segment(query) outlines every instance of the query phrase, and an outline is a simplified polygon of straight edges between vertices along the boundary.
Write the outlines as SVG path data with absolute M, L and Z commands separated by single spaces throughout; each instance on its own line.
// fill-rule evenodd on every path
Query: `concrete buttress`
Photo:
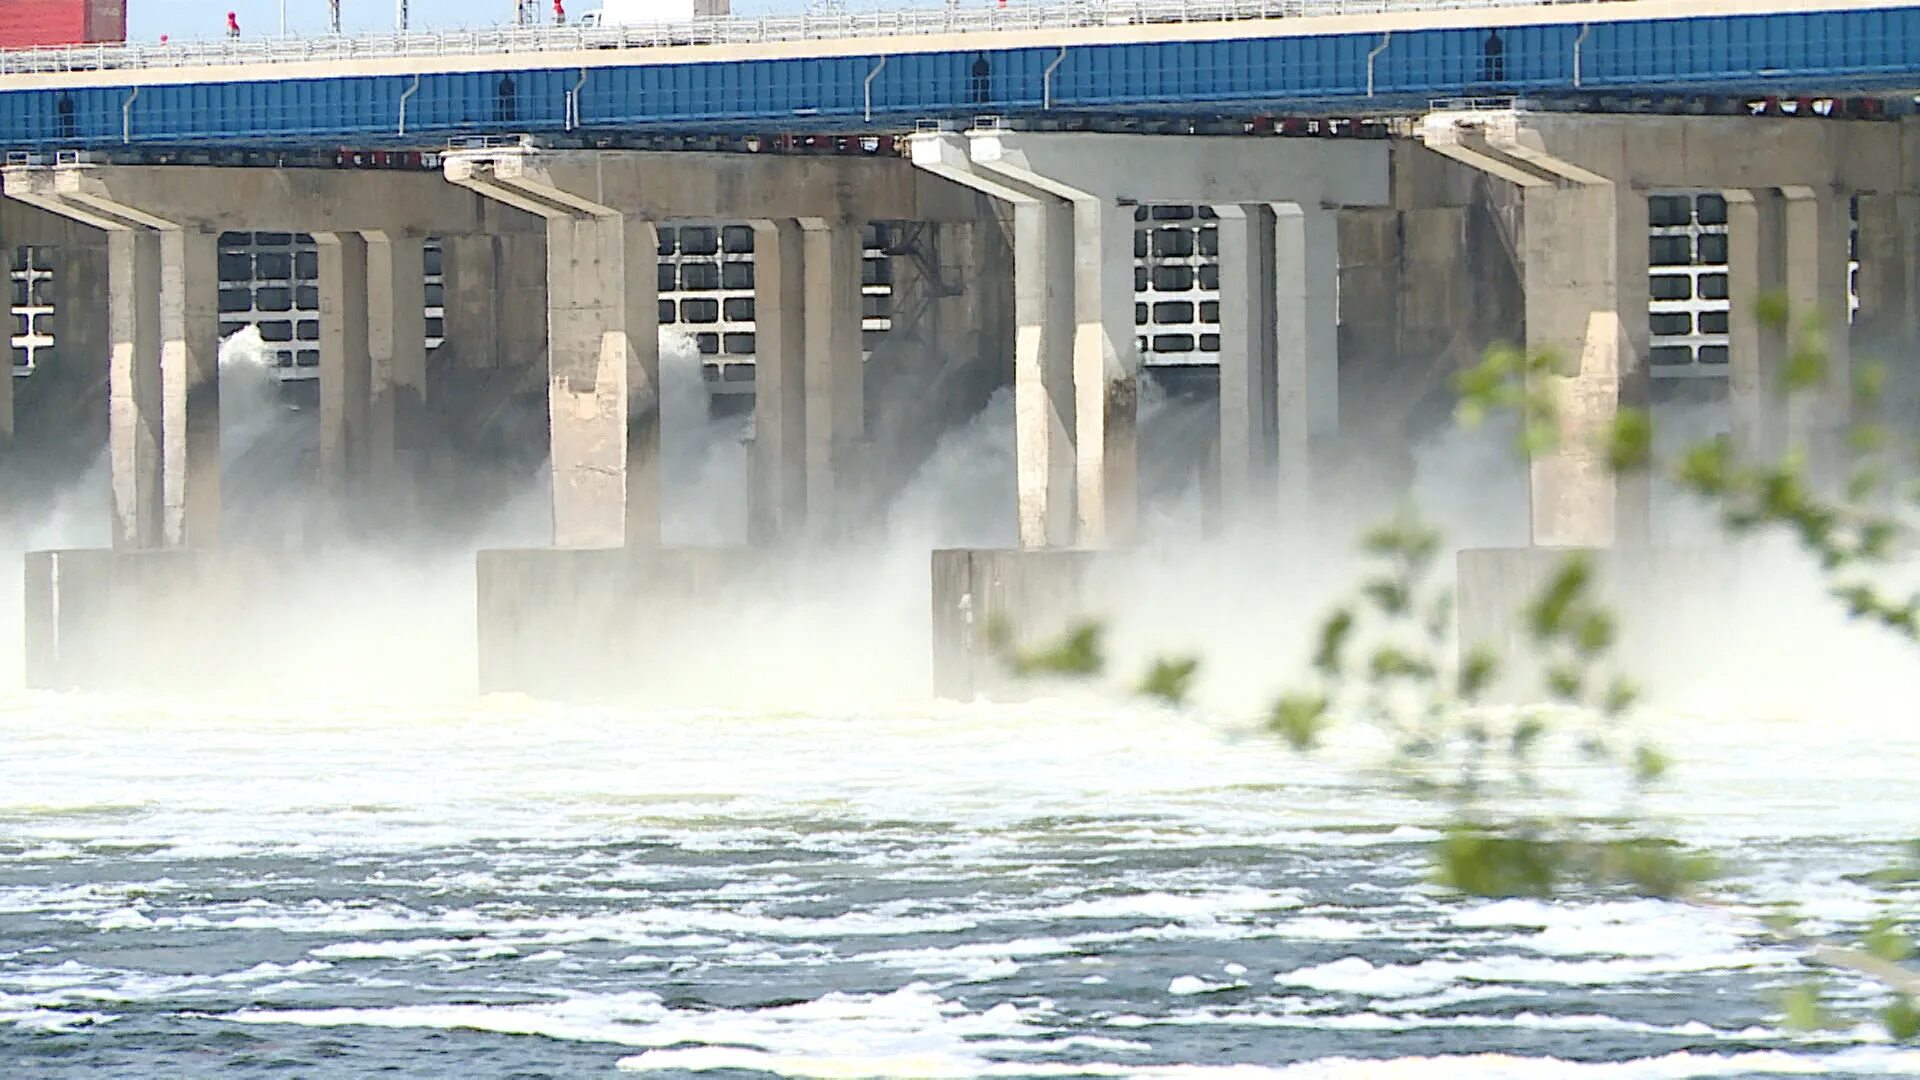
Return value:
M 1388 199 L 1387 154 L 1383 145 L 1204 136 L 1155 136 L 1020 132 L 985 129 L 966 134 L 920 133 L 910 141 L 915 165 L 1014 204 L 1051 200 L 1070 208 L 1073 271 L 1037 242 L 1020 242 L 1014 258 L 1020 283 L 1038 261 L 1048 292 L 1019 285 L 1024 300 L 1071 290 L 1074 405 L 1072 419 L 1077 529 L 1073 541 L 1083 546 L 1123 545 L 1133 540 L 1138 521 L 1136 424 L 1139 364 L 1133 313 L 1133 240 L 1136 207 L 1161 203 L 1211 205 L 1222 218 L 1223 356 L 1220 471 L 1230 515 L 1244 518 L 1278 497 L 1281 467 L 1298 479 L 1314 472 L 1313 447 L 1337 426 L 1337 246 L 1330 206 L 1381 205 Z M 1031 490 L 1043 490 L 1038 454 L 1022 458 L 1022 539 L 1025 546 L 1060 542 L 1057 532 L 1043 532 Z M 1301 479 L 1289 486 L 1290 519 L 1311 529 L 1307 484 Z M 1016 401 L 1016 410 L 1037 435 L 1046 411 Z M 1049 340 L 1023 318 L 1021 341 Z M 1016 382 L 1044 402 L 1040 382 Z
M 800 223 L 792 219 L 755 221 L 755 270 L 754 497 L 750 512 L 750 535 L 755 542 L 766 543 L 793 537 L 803 530 L 807 509 L 805 346 L 805 251 Z
M 862 229 L 858 223 L 814 218 L 801 218 L 805 307 L 803 360 L 806 495 L 810 530 L 817 535 L 832 535 L 849 529 L 858 518 L 865 467 L 864 370 L 861 336 Z

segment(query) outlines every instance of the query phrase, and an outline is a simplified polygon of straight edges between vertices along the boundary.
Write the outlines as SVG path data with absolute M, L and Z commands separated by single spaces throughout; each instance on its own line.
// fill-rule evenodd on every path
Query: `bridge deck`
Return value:
M 959 30 L 945 11 L 826 20 L 713 20 L 683 32 L 622 28 L 243 43 L 233 46 L 86 48 L 0 53 L 0 145 L 20 149 L 130 145 L 434 145 L 453 135 L 560 132 L 779 130 L 896 131 L 920 119 L 1096 113 L 1210 115 L 1313 110 L 1384 113 L 1420 108 L 1436 96 L 1519 95 L 1542 98 L 1611 93 L 1843 94 L 1920 87 L 1920 6 L 1861 0 L 1721 0 L 1637 0 L 1517 4 L 1464 0 L 1406 7 L 1333 0 L 1202 0 L 1193 4 L 1057 4 L 959 13 L 975 29 Z

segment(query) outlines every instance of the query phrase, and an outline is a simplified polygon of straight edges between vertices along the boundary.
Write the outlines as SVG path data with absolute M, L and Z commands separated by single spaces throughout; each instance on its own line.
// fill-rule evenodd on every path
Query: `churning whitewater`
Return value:
M 0 714 L 0 1059 L 8 1076 L 581 1076 L 635 1073 L 754 1076 L 1607 1077 L 1912 1075 L 1920 1054 L 1885 1046 L 1868 1030 L 1800 1036 L 1777 1027 L 1775 993 L 1794 979 L 1798 962 L 1735 915 L 1602 894 L 1558 903 L 1463 901 L 1426 886 L 1421 813 L 1355 774 L 1363 755 L 1302 759 L 1231 723 L 1180 713 L 1066 700 L 866 715 L 788 715 L 543 706 L 505 698 L 454 711 L 169 707 L 146 701 L 14 696 Z M 1906 825 L 1897 811 L 1920 754 L 1912 731 L 1872 732 L 1883 752 L 1865 758 L 1808 726 L 1688 722 L 1679 729 L 1719 749 L 1686 769 L 1686 791 L 1654 809 L 1727 857 L 1754 899 L 1792 894 L 1828 925 L 1856 925 L 1873 906 L 1840 872 L 1890 854 Z

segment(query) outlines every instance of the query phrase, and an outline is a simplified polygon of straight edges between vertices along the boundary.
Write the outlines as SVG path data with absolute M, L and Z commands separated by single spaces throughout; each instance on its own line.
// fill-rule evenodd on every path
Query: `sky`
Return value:
M 129 41 L 153 43 L 164 33 L 176 41 L 223 36 L 227 11 L 236 12 L 244 36 L 273 36 L 279 32 L 282 0 L 127 0 Z M 453 29 L 510 24 L 514 16 L 515 0 L 409 0 L 409 22 L 413 29 Z M 394 27 L 394 0 L 341 0 L 343 29 L 348 32 L 387 32 Z M 328 7 L 326 0 L 284 0 L 289 34 L 321 35 L 327 31 Z M 809 8 L 808 0 L 733 0 L 733 12 L 743 15 L 798 13 Z M 939 6 L 926 0 L 850 0 L 844 6 L 858 9 Z M 565 0 L 569 16 L 598 8 L 601 0 Z M 551 9 L 551 0 L 535 0 L 544 17 Z

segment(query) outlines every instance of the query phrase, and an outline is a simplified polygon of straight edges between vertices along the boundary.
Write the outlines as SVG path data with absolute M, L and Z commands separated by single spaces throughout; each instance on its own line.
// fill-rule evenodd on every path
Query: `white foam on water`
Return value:
M 1646 959 L 1560 961 L 1524 956 L 1500 956 L 1461 960 L 1436 959 L 1409 964 L 1375 964 L 1361 956 L 1351 956 L 1274 975 L 1274 984 L 1377 998 L 1401 998 L 1434 993 L 1464 983 L 1566 986 L 1598 986 L 1691 973 L 1789 967 L 1792 961 L 1786 954 L 1743 950 Z
M 1742 1041 L 1779 1038 L 1780 1031 L 1754 1027 L 1723 1031 L 1700 1021 L 1663 1025 L 1594 1013 L 1562 1014 L 1523 1012 L 1507 1015 L 1477 1014 L 1428 1015 L 1418 1012 L 1336 1012 L 1337 1004 L 1325 1002 L 1303 1003 L 1291 998 L 1292 1010 L 1253 1007 L 1173 1012 L 1162 1015 L 1120 1014 L 1107 1019 L 1108 1025 L 1125 1028 L 1190 1027 L 1295 1028 L 1313 1030 L 1402 1031 L 1437 1028 L 1512 1029 L 1583 1032 L 1609 1032 Z M 1215 985 L 1212 989 L 1231 989 Z
M 1782 1051 L 1760 1051 L 1721 1055 L 1690 1051 L 1617 1062 L 1583 1062 L 1550 1057 L 1529 1057 L 1501 1054 L 1407 1057 L 1388 1060 L 1329 1059 L 1289 1066 L 1189 1066 L 1131 1069 L 1121 1073 L 1088 1072 L 1084 1075 L 1124 1075 L 1150 1080 L 1564 1080 L 1706 1080 L 1723 1077 L 1848 1075 L 1910 1076 L 1920 1072 L 1920 1052 L 1865 1049 L 1820 1056 L 1803 1055 Z
M 662 1053 L 624 1060 L 622 1066 L 629 1069 L 746 1067 L 712 1062 L 752 1060 L 787 1063 L 785 1075 L 906 1076 L 962 1075 L 992 1064 L 969 1048 L 972 1040 L 1026 1034 L 1030 1029 L 1019 1008 L 1005 1003 L 977 1013 L 941 998 L 922 983 L 889 993 L 870 995 L 831 993 L 807 1002 L 754 1009 L 675 1010 L 652 993 L 570 995 L 548 1002 L 502 1005 L 461 1004 L 321 1009 L 244 1009 L 219 1018 L 241 1024 L 470 1030 L 652 1048 Z M 844 1071 L 794 1071 L 801 1067 Z
M 1167 988 L 1167 993 L 1176 997 L 1192 996 L 1245 988 L 1247 984 L 1239 982 L 1214 982 L 1192 975 L 1181 975 L 1173 978 Z
M 1758 926 L 1724 912 L 1693 905 L 1649 899 L 1601 902 L 1579 901 L 1555 902 L 1525 899 L 1513 899 L 1471 906 L 1448 916 L 1447 923 L 1462 928 L 1524 928 L 1535 932 L 1511 938 L 1507 941 L 1535 951 L 1558 955 L 1601 955 L 1655 957 L 1678 957 L 1728 953 L 1741 948 L 1757 937 Z
M 1011 977 L 1024 969 L 1026 961 L 1064 956 L 1074 952 L 1074 946 L 1064 939 L 1035 938 L 1001 941 L 971 942 L 950 947 L 888 950 L 856 954 L 848 959 L 854 962 L 873 962 L 899 968 L 922 976 L 947 976 L 970 982 L 981 982 Z

